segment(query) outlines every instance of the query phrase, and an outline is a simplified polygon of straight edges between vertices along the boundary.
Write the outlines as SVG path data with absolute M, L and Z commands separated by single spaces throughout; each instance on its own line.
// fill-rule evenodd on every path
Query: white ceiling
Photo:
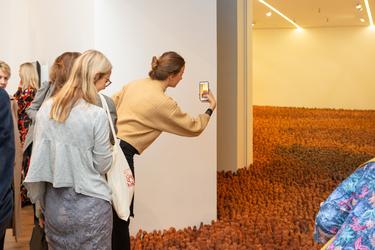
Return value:
M 303 28 L 322 27 L 362 26 L 368 26 L 369 22 L 364 0 L 264 0 L 277 9 L 296 23 Z M 267 17 L 265 14 L 271 10 L 257 0 L 253 0 L 253 17 L 254 29 L 275 28 L 294 28 L 294 26 L 276 13 L 273 12 L 271 17 Z M 375 0 L 369 0 L 373 18 L 375 18 Z M 358 11 L 356 8 L 357 3 L 362 5 L 362 11 Z M 360 18 L 365 19 L 365 22 L 361 22 Z

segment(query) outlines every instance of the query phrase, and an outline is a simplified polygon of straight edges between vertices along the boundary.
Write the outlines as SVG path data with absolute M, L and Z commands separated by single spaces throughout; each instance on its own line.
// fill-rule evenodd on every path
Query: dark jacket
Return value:
M 12 189 L 13 169 L 15 157 L 15 148 L 12 116 L 10 106 L 10 101 L 9 96 L 5 90 L 0 89 L 0 232 L 6 229 L 9 225 L 11 218 L 13 210 L 13 193 Z

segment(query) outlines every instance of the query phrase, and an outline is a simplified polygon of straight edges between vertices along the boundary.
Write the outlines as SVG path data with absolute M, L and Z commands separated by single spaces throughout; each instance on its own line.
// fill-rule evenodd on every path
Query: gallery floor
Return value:
M 29 242 L 31 235 L 31 234 L 33 227 L 33 210 L 32 206 L 28 206 L 21 209 L 21 234 L 17 242 L 15 239 L 12 235 L 12 232 L 9 228 L 6 233 L 4 249 L 7 250 L 28 250 L 29 248 Z
M 347 176 L 361 163 L 375 157 L 375 127 L 372 123 L 375 119 L 375 111 L 367 111 L 265 107 L 255 106 L 254 111 L 254 165 L 240 170 L 236 174 L 228 173 L 218 173 L 218 220 L 209 225 L 202 225 L 197 228 L 187 228 L 183 230 L 172 229 L 147 233 L 142 231 L 132 238 L 132 245 L 134 249 L 267 249 L 303 249 L 310 250 L 322 247 L 312 241 L 312 236 L 315 216 L 320 204 L 334 189 Z M 26 229 L 19 244 L 15 243 L 12 238 L 7 236 L 5 249 L 28 249 L 24 242 L 25 234 L 30 233 L 32 226 L 24 226 Z M 31 210 L 27 209 L 23 211 L 24 224 L 31 223 Z

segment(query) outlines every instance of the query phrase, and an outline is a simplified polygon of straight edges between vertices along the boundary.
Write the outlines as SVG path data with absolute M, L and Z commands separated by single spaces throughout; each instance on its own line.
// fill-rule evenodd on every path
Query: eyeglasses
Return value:
M 105 82 L 105 87 L 107 87 L 111 84 L 113 83 L 109 80 L 111 79 L 107 79 L 106 84 Z

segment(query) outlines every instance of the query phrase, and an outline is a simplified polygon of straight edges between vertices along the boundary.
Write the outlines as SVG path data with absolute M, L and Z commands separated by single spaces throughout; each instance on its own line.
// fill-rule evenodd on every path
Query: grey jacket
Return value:
M 54 85 L 49 83 L 50 82 L 46 81 L 41 84 L 41 86 L 38 90 L 31 104 L 26 110 L 26 112 L 29 117 L 32 121 L 27 133 L 23 149 L 24 152 L 31 144 L 33 140 L 34 127 L 35 119 L 36 115 L 42 104 L 42 103 L 50 97 L 54 89 Z
M 23 150 L 24 151 L 30 146 L 33 140 L 34 128 L 35 121 L 36 115 L 41 106 L 45 100 L 49 99 L 54 89 L 54 85 L 47 81 L 44 81 L 41 85 L 36 94 L 32 103 L 26 110 L 27 115 L 29 116 L 32 121 L 27 134 L 24 145 Z M 112 99 L 107 96 L 104 96 L 107 102 L 116 132 L 117 132 L 116 124 L 117 118 L 117 114 L 116 110 L 115 105 Z M 96 105 L 102 107 L 99 95 L 97 99 Z M 110 135 L 111 142 L 113 142 L 113 136 L 111 132 Z
M 43 202 L 45 183 L 52 183 L 54 188 L 65 187 L 71 187 L 78 193 L 106 200 L 111 202 L 111 191 L 105 179 L 104 174 L 110 169 L 112 161 L 112 147 L 108 139 L 109 133 L 109 125 L 105 111 L 101 108 L 95 105 L 90 104 L 81 99 L 77 103 L 71 111 L 66 121 L 62 123 L 50 119 L 49 115 L 53 101 L 49 98 L 42 106 L 37 116 L 34 133 L 34 142 L 32 156 L 28 173 L 25 179 L 24 184 L 28 191 L 28 195 L 33 202 L 39 201 Z

